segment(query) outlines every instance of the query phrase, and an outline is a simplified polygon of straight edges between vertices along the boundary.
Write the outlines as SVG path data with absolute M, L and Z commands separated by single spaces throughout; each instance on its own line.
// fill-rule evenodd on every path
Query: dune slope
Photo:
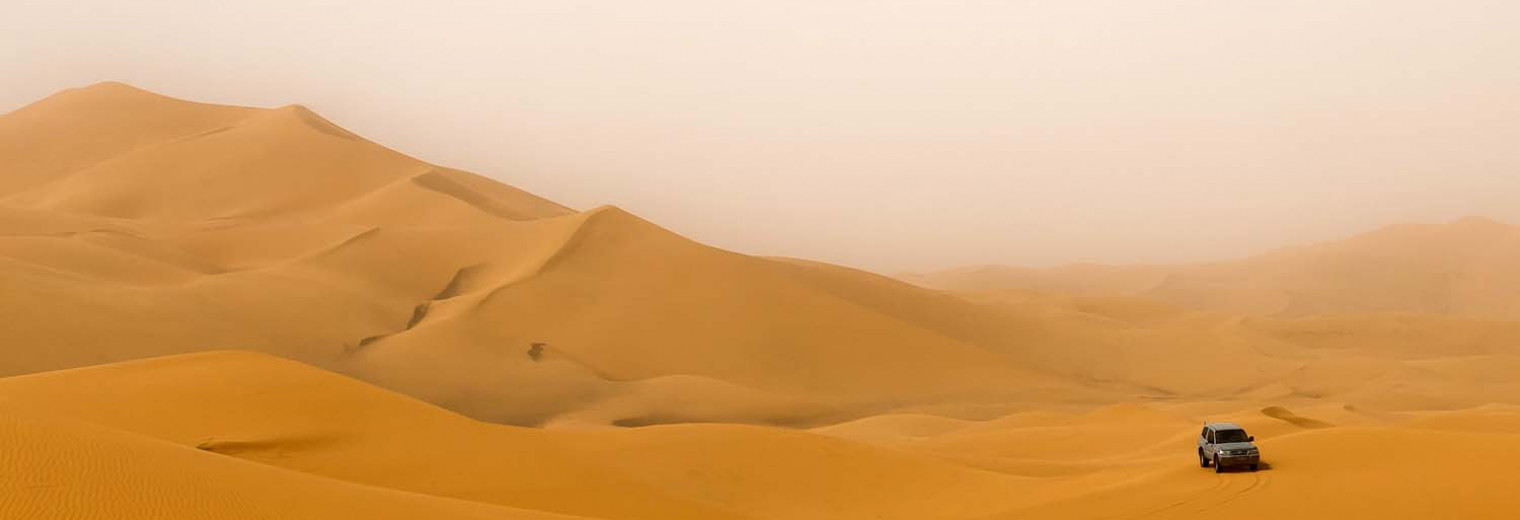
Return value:
M 14 519 L 85 518 L 152 519 L 174 518 L 321 519 L 341 518 L 410 519 L 418 518 L 554 520 L 566 517 L 366 486 L 245 461 L 136 434 L 60 419 L 31 417 L 0 408 L 0 463 L 9 470 L 0 473 L 0 515 Z
M 338 375 L 266 355 L 243 352 L 215 352 L 176 356 L 0 379 L 0 408 L 60 420 L 78 421 L 163 441 L 164 449 L 173 446 L 371 486 L 520 508 L 600 518 L 903 518 L 968 518 L 993 513 L 1034 498 L 1035 486 L 1012 477 L 951 464 L 939 460 L 811 434 L 748 426 L 688 425 L 633 429 L 545 430 L 485 424 Z M 947 497 L 965 503 L 955 511 L 943 509 Z
M 696 420 L 805 423 L 948 399 L 1003 401 L 1053 398 L 1091 400 L 1095 395 L 1017 357 L 1000 315 L 962 312 L 975 306 L 898 282 L 842 269 L 744 256 L 703 246 L 614 207 L 577 212 L 477 175 L 424 163 L 360 138 L 300 106 L 261 109 L 189 103 L 111 83 L 69 91 L 0 117 L 8 183 L 0 198 L 0 269 L 7 284 L 0 305 L 18 324 L 0 332 L 8 345 L 47 343 L 46 349 L 11 348 L 0 352 L 0 374 L 17 374 L 167 354 L 226 348 L 255 349 L 331 368 L 490 420 L 531 425 L 557 419 L 647 425 Z M 89 161 L 57 161 L 55 156 L 73 148 L 89 148 Z M 701 396 L 673 405 L 673 393 Z

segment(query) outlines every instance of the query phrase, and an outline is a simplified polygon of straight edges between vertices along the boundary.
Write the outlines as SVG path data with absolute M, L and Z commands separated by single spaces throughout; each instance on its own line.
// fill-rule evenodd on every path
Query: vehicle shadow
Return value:
M 1254 473 L 1247 467 L 1243 466 L 1231 467 L 1228 466 L 1224 468 L 1223 473 Z M 1259 462 L 1257 472 L 1268 471 L 1272 470 L 1272 465 L 1267 462 Z

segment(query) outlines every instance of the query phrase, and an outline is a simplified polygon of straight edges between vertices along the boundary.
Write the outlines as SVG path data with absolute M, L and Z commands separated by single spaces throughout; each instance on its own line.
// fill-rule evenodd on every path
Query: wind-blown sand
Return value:
M 300 106 L 263 109 L 197 104 L 110 83 L 63 92 L 0 118 L 0 317 L 0 511 L 4 518 L 354 518 L 861 519 L 1420 517 L 1509 518 L 1519 480 L 1508 468 L 1520 451 L 1520 229 L 1475 217 L 1443 225 L 1396 226 L 1339 242 L 1288 249 L 1238 261 L 1186 266 L 965 269 L 899 280 L 811 261 L 744 256 L 696 243 L 613 206 L 579 212 L 474 174 L 428 164 L 362 139 Z M 1238 421 L 1258 437 L 1268 465 L 1260 471 L 1217 474 L 1198 467 L 1192 443 L 1203 420 Z

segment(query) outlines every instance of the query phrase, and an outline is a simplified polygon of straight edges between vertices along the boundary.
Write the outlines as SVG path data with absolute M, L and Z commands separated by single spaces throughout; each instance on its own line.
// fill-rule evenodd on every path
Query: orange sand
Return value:
M 1232 262 L 1181 266 L 963 269 L 899 280 L 816 262 L 740 255 L 696 243 L 615 207 L 576 211 L 483 177 L 418 161 L 343 130 L 301 106 L 262 109 L 196 104 L 108 83 L 63 92 L 0 118 L 0 317 L 0 515 L 4 518 L 448 518 L 767 519 L 1237 518 L 1512 517 L 1520 414 L 1520 229 L 1477 218 L 1436 226 L 1396 226 L 1335 243 L 1293 248 Z M 1268 467 L 1257 473 L 1216 474 L 1196 466 L 1192 439 L 1205 419 L 1242 422 L 1259 438 Z

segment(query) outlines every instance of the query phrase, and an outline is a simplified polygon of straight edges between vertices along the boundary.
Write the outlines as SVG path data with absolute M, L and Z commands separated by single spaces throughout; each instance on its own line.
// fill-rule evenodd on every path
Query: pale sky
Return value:
M 322 2 L 301 0 L 87 2 L 6 0 L 0 8 L 0 112 L 66 88 L 111 79 L 198 101 L 267 106 L 304 103 L 351 130 L 422 159 L 475 171 L 581 209 L 614 203 L 692 238 L 745 253 L 806 257 L 890 273 L 974 264 L 1050 265 L 1071 262 L 1174 262 L 1234 257 L 1289 244 L 1330 239 L 1400 221 L 1435 222 L 1476 214 L 1520 224 L 1520 1 L 1008 1 L 768 0 Z

